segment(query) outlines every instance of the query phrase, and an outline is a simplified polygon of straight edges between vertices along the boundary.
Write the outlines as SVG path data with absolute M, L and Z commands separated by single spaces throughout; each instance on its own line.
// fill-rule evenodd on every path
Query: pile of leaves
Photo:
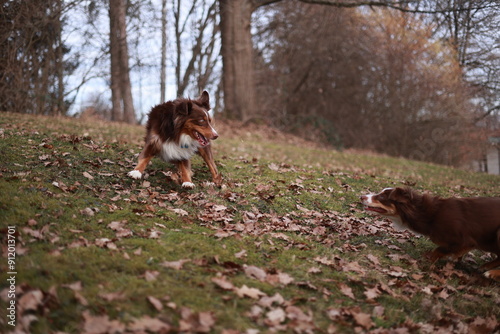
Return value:
M 0 318 L 1 332 L 24 333 L 170 333 L 264 333 L 268 332 L 323 333 L 349 332 L 384 333 L 499 333 L 500 296 L 499 283 L 483 277 L 478 269 L 479 265 L 491 259 L 489 253 L 471 252 L 460 263 L 441 261 L 432 266 L 421 255 L 434 247 L 427 239 L 408 232 L 394 230 L 388 221 L 363 213 L 358 195 L 393 185 L 408 184 L 446 196 L 499 195 L 498 177 L 474 174 L 447 168 L 382 157 L 336 152 L 279 141 L 272 142 L 268 137 L 247 142 L 246 129 L 242 138 L 234 133 L 214 144 L 216 159 L 225 180 L 221 188 L 210 185 L 210 175 L 200 159 L 193 159 L 195 190 L 184 190 L 168 179 L 173 167 L 154 159 L 142 180 L 128 179 L 125 174 L 134 166 L 140 147 L 142 128 L 7 114 L 0 117 L 0 153 L 4 158 L 0 163 L 0 223 L 2 254 L 6 254 L 7 226 L 16 226 L 16 327 L 9 326 L 7 318 Z M 5 308 L 10 301 L 7 288 L 0 290 L 0 307 Z M 7 262 L 5 258 L 0 263 L 2 282 L 6 282 Z M 273 160 L 272 155 L 294 156 L 292 151 L 303 158 Z

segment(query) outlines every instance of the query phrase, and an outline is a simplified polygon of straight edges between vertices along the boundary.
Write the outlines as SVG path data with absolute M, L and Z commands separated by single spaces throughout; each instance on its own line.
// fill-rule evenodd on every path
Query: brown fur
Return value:
M 213 129 L 212 119 L 208 113 L 210 109 L 208 92 L 204 91 L 198 99 L 194 100 L 181 98 L 158 105 L 151 109 L 146 126 L 145 146 L 139 156 L 137 167 L 128 175 L 136 178 L 141 177 L 148 163 L 154 156 L 159 155 L 165 160 L 176 164 L 183 187 L 191 188 L 195 185 L 191 183 L 192 175 L 190 157 L 195 152 L 201 155 L 208 166 L 212 175 L 213 182 L 218 185 L 223 181 L 218 171 L 213 158 L 210 141 L 218 138 L 218 133 Z M 187 145 L 181 142 L 183 134 L 185 138 L 190 138 Z M 165 144 L 170 148 L 165 150 Z
M 460 258 L 471 250 L 477 249 L 498 255 L 495 260 L 482 265 L 482 269 L 489 270 L 484 275 L 500 280 L 500 270 L 490 270 L 500 266 L 500 197 L 452 198 L 445 199 L 427 194 L 422 195 L 409 188 L 389 188 L 376 195 L 365 195 L 360 197 L 367 209 L 387 217 L 407 228 L 430 238 L 439 247 L 428 253 L 428 257 L 434 262 L 445 257 L 451 257 Z

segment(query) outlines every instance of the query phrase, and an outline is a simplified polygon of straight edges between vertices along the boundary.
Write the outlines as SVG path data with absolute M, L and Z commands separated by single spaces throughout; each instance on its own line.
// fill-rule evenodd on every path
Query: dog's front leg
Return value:
M 183 188 L 192 189 L 196 186 L 192 183 L 192 181 L 191 176 L 192 178 L 191 164 L 190 160 L 183 160 L 178 162 L 177 161 L 177 165 L 181 180 L 182 184 L 181 184 Z
M 208 145 L 204 147 L 198 149 L 199 154 L 201 155 L 208 167 L 211 173 L 213 181 L 217 186 L 220 186 L 222 182 L 222 178 L 220 174 L 218 172 L 216 165 L 214 161 L 213 156 L 210 145 Z
M 130 171 L 127 175 L 135 179 L 140 179 L 146 167 L 154 155 L 158 153 L 158 150 L 155 145 L 151 144 L 146 144 L 140 154 L 138 159 L 138 163 L 134 170 Z
M 463 256 L 467 254 L 467 253 L 474 248 L 470 247 L 451 247 L 447 248 L 440 246 L 442 247 L 438 247 L 432 251 L 426 253 L 426 257 L 431 261 L 432 265 L 440 259 L 442 258 L 449 257 L 456 259 L 461 260 Z

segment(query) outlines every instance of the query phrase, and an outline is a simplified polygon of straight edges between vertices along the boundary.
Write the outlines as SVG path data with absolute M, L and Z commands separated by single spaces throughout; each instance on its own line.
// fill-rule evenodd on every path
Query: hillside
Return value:
M 483 252 L 472 252 L 459 263 L 440 261 L 432 268 L 422 254 L 434 247 L 428 239 L 392 229 L 388 222 L 362 212 L 358 196 L 390 186 L 407 185 L 443 196 L 500 196 L 500 177 L 473 173 L 451 168 L 360 152 L 335 152 L 273 130 L 222 122 L 218 126 L 220 137 L 213 143 L 216 161 L 224 178 L 221 189 L 209 185 L 210 174 L 198 156 L 193 161 L 195 189 L 186 191 L 168 180 L 164 173 L 174 168 L 154 158 L 143 180 L 133 180 L 125 175 L 136 163 L 144 132 L 143 127 L 64 118 L 52 118 L 0 113 L 0 233 L 2 247 L 0 308 L 8 313 L 0 318 L 0 332 L 37 333 L 265 333 L 269 332 L 324 333 L 433 333 L 438 331 L 460 333 L 500 333 L 500 283 L 484 278 L 477 268 L 491 257 Z M 15 258 L 9 256 L 12 245 L 15 241 Z M 14 313 L 8 310 L 13 300 L 17 308 Z

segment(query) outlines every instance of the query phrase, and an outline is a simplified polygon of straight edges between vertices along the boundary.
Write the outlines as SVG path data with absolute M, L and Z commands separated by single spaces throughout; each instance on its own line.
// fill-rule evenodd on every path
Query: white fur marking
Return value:
M 181 134 L 178 144 L 172 141 L 167 141 L 163 143 L 160 155 L 161 155 L 162 159 L 168 162 L 170 161 L 189 160 L 197 151 L 199 147 L 199 143 L 188 135 L 184 134 Z
M 211 129 L 214 136 L 218 136 L 218 134 L 216 130 L 214 129 L 211 123 L 209 123 Z M 209 120 L 210 119 L 208 111 L 205 111 L 205 112 L 207 116 L 207 120 Z
M 373 203 L 372 199 L 374 195 L 372 194 L 368 194 L 370 195 L 366 195 L 365 194 L 366 198 L 363 202 L 363 204 L 368 205 L 366 204 L 371 204 Z
M 142 173 L 141 172 L 137 170 L 133 170 L 128 173 L 128 176 L 133 178 L 136 179 L 140 179 L 142 177 Z
M 183 183 L 182 184 L 182 188 L 192 189 L 196 186 L 193 183 L 189 182 L 185 182 Z

